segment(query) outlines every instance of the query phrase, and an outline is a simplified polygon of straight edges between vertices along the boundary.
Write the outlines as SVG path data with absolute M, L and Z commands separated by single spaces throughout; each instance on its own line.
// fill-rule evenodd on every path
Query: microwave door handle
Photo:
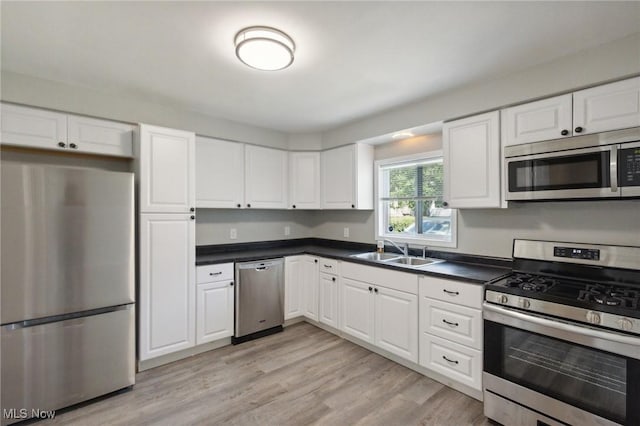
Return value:
M 612 145 L 610 152 L 610 172 L 611 192 L 618 192 L 618 173 L 617 169 L 618 153 L 618 145 Z

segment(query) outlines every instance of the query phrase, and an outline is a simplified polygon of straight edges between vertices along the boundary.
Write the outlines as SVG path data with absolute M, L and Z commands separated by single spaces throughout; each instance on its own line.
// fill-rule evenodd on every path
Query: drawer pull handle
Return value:
M 330 265 L 324 264 L 324 267 L 327 268 L 332 268 L 332 266 Z
M 451 326 L 459 327 L 459 323 L 455 322 L 451 322 L 446 320 L 447 319 L 444 319 L 441 321 Z
M 444 292 L 447 294 L 456 296 L 460 294 L 459 293 L 458 291 L 450 291 L 446 289 L 443 289 L 443 293 Z
M 220 272 L 210 273 L 209 274 L 210 276 L 214 276 L 221 275 L 222 273 L 222 271 L 218 271 Z
M 448 362 L 451 363 L 455 364 L 459 364 L 459 361 L 455 360 L 452 360 L 443 355 L 442 358 Z

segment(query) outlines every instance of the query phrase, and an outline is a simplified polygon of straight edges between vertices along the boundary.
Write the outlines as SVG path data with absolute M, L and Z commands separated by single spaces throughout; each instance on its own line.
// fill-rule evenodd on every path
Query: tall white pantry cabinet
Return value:
M 140 286 L 139 309 L 139 360 L 143 361 L 195 346 L 195 300 L 196 296 L 195 269 L 195 133 L 141 124 L 138 129 L 137 154 L 136 158 L 138 183 L 139 237 L 139 278 Z

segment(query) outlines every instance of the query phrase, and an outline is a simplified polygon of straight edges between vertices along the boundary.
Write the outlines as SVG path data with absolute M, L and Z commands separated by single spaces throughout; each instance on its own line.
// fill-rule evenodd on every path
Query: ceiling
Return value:
M 46 79 L 140 97 L 223 118 L 291 133 L 318 132 L 451 89 L 507 74 L 639 32 L 640 2 L 345 2 L 270 2 L 21 2 L 1 1 L 2 69 Z M 251 25 L 269 25 L 287 32 L 298 46 L 292 67 L 278 72 L 257 71 L 244 66 L 235 58 L 233 40 L 238 30 Z

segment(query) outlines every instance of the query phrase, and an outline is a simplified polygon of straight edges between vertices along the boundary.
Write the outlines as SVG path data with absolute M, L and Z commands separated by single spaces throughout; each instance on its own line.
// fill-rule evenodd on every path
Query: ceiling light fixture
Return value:
M 243 29 L 236 34 L 235 39 L 236 56 L 245 64 L 255 69 L 269 71 L 281 70 L 291 65 L 294 59 L 295 44 L 291 38 L 285 33 L 274 28 L 261 26 L 255 26 Z
M 395 139 L 404 139 L 414 137 L 414 135 L 412 132 L 406 131 L 402 131 L 404 132 L 399 132 L 392 135 L 392 138 Z

